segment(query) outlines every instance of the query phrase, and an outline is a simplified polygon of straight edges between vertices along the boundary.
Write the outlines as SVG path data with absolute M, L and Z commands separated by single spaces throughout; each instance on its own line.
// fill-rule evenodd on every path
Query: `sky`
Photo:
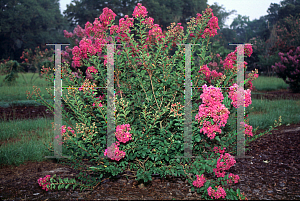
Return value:
M 239 13 L 243 16 L 248 16 L 251 21 L 255 19 L 259 19 L 260 17 L 268 14 L 267 11 L 271 3 L 275 3 L 279 4 L 281 0 L 217 0 L 219 1 L 213 0 L 207 0 L 208 4 L 211 5 L 215 2 L 220 6 L 224 5 L 223 6 L 227 12 L 231 11 L 232 10 L 236 10 L 237 12 L 236 13 L 229 16 L 225 23 L 225 24 L 229 26 L 232 22 L 234 18 L 238 16 Z M 69 4 L 73 0 L 60 0 L 60 7 L 61 13 L 66 9 L 66 5 Z

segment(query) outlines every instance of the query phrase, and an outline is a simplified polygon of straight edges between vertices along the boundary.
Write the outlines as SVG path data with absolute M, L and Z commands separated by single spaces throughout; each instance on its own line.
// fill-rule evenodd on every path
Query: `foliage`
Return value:
M 278 50 L 284 52 L 288 52 L 291 48 L 296 47 L 300 45 L 300 14 L 296 15 L 298 16 L 292 16 L 284 18 L 282 21 L 277 24 L 276 29 L 276 36 L 277 36 L 275 41 L 272 41 L 274 45 L 270 48 L 271 53 L 275 52 Z
M 12 60 L 8 60 L 10 61 L 4 60 L 4 61 L 3 65 L 2 63 L 0 69 L 1 74 L 0 75 L 7 75 L 3 81 L 3 82 L 7 82 L 10 86 L 13 83 L 18 76 L 18 73 L 22 73 L 27 71 L 30 70 L 34 72 L 38 71 L 38 73 L 41 78 L 41 69 L 45 67 L 46 68 L 53 69 L 54 65 L 53 60 L 54 62 L 53 56 L 54 58 L 53 52 L 51 49 L 49 52 L 47 48 L 45 51 L 41 51 L 40 47 L 39 46 L 34 50 L 34 54 L 31 49 L 26 49 L 24 50 L 20 59 L 24 59 L 25 60 L 21 62 L 23 63 L 17 63 L 19 62 Z M 30 81 L 31 86 L 35 80 L 38 79 L 33 80 L 34 74 L 33 74 Z M 23 74 L 21 74 L 26 84 L 27 85 L 29 84 Z
M 246 20 L 246 15 L 244 19 L 241 17 L 236 18 L 233 24 L 232 28 L 240 35 L 237 42 L 248 42 L 253 44 L 255 40 L 257 48 L 253 48 L 253 54 L 250 58 L 246 58 L 249 65 L 249 70 L 254 70 L 252 69 L 258 68 L 260 72 L 271 72 L 271 65 L 274 65 L 275 62 L 279 62 L 281 60 L 277 57 L 278 51 L 287 52 L 293 45 L 294 47 L 299 46 L 295 43 L 299 36 L 297 36 L 299 25 L 297 25 L 297 21 L 295 19 L 299 13 L 300 0 L 284 0 L 279 3 L 281 4 L 271 3 L 267 11 L 268 15 L 260 17 L 260 19 L 251 21 Z M 246 41 L 245 39 L 250 39 L 250 41 Z
M 8 83 L 8 85 L 14 85 L 16 80 L 19 76 L 18 75 L 19 72 L 24 71 L 24 70 L 20 64 L 17 61 L 13 60 L 4 60 L 4 63 L 1 63 L 0 66 L 0 75 L 6 75 L 6 76 L 3 81 L 4 82 Z
M 291 50 L 285 54 L 281 53 L 282 52 L 278 53 L 278 54 L 282 62 L 276 63 L 275 62 L 275 66 L 271 66 L 276 70 L 277 75 L 281 78 L 288 84 L 289 84 L 291 90 L 296 93 L 300 91 L 300 62 L 299 64 L 300 56 L 300 46 L 298 47 L 297 47 L 296 51 Z
M 0 17 L 1 24 L 0 29 L 0 41 L 1 45 L 0 50 L 0 58 L 10 58 L 19 62 L 19 59 L 24 49 L 34 48 L 37 46 L 45 46 L 46 43 L 67 43 L 67 41 L 62 34 L 62 28 L 67 25 L 62 16 L 59 9 L 59 0 L 54 0 L 2 0 L 0 3 L 1 8 Z
M 38 45 L 33 52 L 31 49 L 25 49 L 22 53 L 22 57 L 21 55 L 20 59 L 23 59 L 22 63 L 27 67 L 27 69 L 33 72 L 38 72 L 41 77 L 41 68 L 42 70 L 43 66 L 53 68 L 54 66 L 54 53 L 53 49 L 48 50 L 46 47 L 45 51 L 42 51 L 40 47 Z
M 92 49 L 99 44 L 91 42 L 83 35 L 103 37 L 114 44 L 119 32 L 110 32 L 110 37 L 103 35 L 96 35 L 100 32 L 97 20 L 92 25 L 87 22 L 85 30 L 76 30 L 77 36 L 81 35 L 82 39 L 79 45 L 74 47 L 72 51 L 74 63 L 72 67 L 88 67 L 86 72 L 90 70 L 98 75 L 85 80 L 72 74 L 69 64 L 65 63 L 62 67 L 65 80 L 70 87 L 76 85 L 76 80 L 81 86 L 79 90 L 69 89 L 69 94 L 64 100 L 64 104 L 72 111 L 68 112 L 63 111 L 64 118 L 68 123 L 68 134 L 66 127 L 62 128 L 62 134 L 66 133 L 64 142 L 69 151 L 72 166 L 82 171 L 78 179 L 87 183 L 87 187 L 91 188 L 101 182 L 102 178 L 115 176 L 122 173 L 127 169 L 134 173 L 136 180 L 146 182 L 150 180 L 152 174 L 159 173 L 163 178 L 167 175 L 187 176 L 190 184 L 196 179 L 188 174 L 194 175 L 206 173 L 210 175 L 217 163 L 217 159 L 210 159 L 221 155 L 212 150 L 213 146 L 232 147 L 236 136 L 233 126 L 227 125 L 226 132 L 222 133 L 213 140 L 208 140 L 205 135 L 201 135 L 194 120 L 192 143 L 195 143 L 194 152 L 200 159 L 192 160 L 188 158 L 175 158 L 171 156 L 183 156 L 184 149 L 182 108 L 181 104 L 184 100 L 184 87 L 183 87 L 185 68 L 183 47 L 181 45 L 173 57 L 169 58 L 166 53 L 178 43 L 185 43 L 187 38 L 190 38 L 192 44 L 201 43 L 200 50 L 200 67 L 211 60 L 206 54 L 209 37 L 214 36 L 211 32 L 218 28 L 216 19 L 210 9 L 207 9 L 204 14 L 192 19 L 188 27 L 187 35 L 182 34 L 182 28 L 179 23 L 175 28 L 175 23 L 170 26 L 166 38 L 155 37 L 155 44 L 151 40 L 145 40 L 146 35 L 143 24 L 138 32 L 139 42 L 128 43 L 129 38 L 133 38 L 128 29 L 120 33 L 122 45 L 126 45 L 126 50 L 117 50 L 114 60 L 117 86 L 116 103 L 116 121 L 118 134 L 118 126 L 129 126 L 131 141 L 125 144 L 113 144 L 111 148 L 117 147 L 116 151 L 125 157 L 121 160 L 111 160 L 103 156 L 109 155 L 110 147 L 104 152 L 107 145 L 106 131 L 107 121 L 106 111 L 108 107 L 102 94 L 97 98 L 100 92 L 94 88 L 85 88 L 97 86 L 91 81 L 98 81 L 98 86 L 106 86 L 106 78 L 107 55 L 107 48 L 101 48 L 103 55 Z M 235 52 L 224 63 L 229 67 L 225 70 L 226 74 L 220 80 L 213 79 L 208 82 L 215 86 L 230 86 L 234 81 L 236 73 L 232 66 L 236 63 Z M 192 61 L 191 66 L 192 77 L 197 87 L 206 84 L 205 75 L 197 72 L 198 68 Z M 209 185 L 220 184 L 227 177 L 206 182 L 206 190 Z M 227 196 L 232 198 L 236 197 L 238 193 L 232 190 L 226 189 Z M 224 103 L 232 112 L 236 111 L 231 107 L 227 93 Z M 199 108 L 198 104 L 193 104 L 193 118 Z M 197 190 L 207 196 L 207 192 L 203 188 Z M 82 164 L 83 159 L 87 159 L 91 165 Z M 161 36 L 161 32 L 153 32 L 153 36 Z M 251 48 L 247 48 L 246 54 L 251 55 Z M 134 76 L 129 76 L 127 72 L 134 72 Z M 137 45 L 143 48 L 146 43 L 146 49 L 138 49 Z M 105 58 L 103 62 L 98 59 L 99 56 Z M 158 46 L 154 52 L 152 45 Z M 193 96 L 197 97 L 201 94 L 197 92 Z M 175 65 L 176 71 L 170 72 Z M 153 24 L 149 27 L 155 31 Z M 192 46 L 192 53 L 196 47 Z M 53 77 L 49 79 L 53 83 Z M 126 150 L 126 156 L 122 154 Z M 195 21 L 199 24 L 194 25 Z

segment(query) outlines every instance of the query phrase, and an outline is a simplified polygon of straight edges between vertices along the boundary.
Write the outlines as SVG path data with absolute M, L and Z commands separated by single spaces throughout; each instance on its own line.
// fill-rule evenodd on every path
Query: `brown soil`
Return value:
M 140 200 L 147 199 L 161 200 L 182 199 L 201 199 L 201 195 L 189 192 L 190 186 L 185 180 L 178 177 L 167 177 L 165 180 L 153 174 L 152 181 L 144 185 L 130 178 L 128 180 L 123 176 L 121 176 L 103 181 L 101 185 L 97 186 L 94 191 L 86 191 L 80 192 L 80 189 L 59 191 L 55 190 L 46 192 L 38 185 L 37 180 L 47 174 L 60 176 L 62 178 L 73 178 L 80 172 L 49 158 L 47 161 L 39 162 L 34 162 L 30 161 L 17 167 L 11 166 L 5 166 L 1 167 L 0 178 L 0 200 L 75 200 L 79 199 L 90 200 L 124 199 L 131 200 L 136 199 Z M 300 200 L 300 191 L 299 187 L 300 179 L 300 123 L 287 126 L 283 125 L 263 136 L 250 144 L 245 155 L 253 157 L 249 158 L 236 159 L 237 163 L 229 171 L 229 172 L 240 176 L 240 183 L 232 185 L 234 189 L 239 188 L 246 196 L 249 200 L 268 199 L 287 199 Z M 27 118 L 53 117 L 53 114 L 45 111 L 47 107 L 41 106 L 37 107 L 31 106 L 18 106 L 11 108 L 0 108 L 0 114 L 6 113 L 6 119 L 13 119 L 14 109 L 16 118 L 21 119 Z M 278 98 L 281 94 L 292 99 L 296 96 L 300 101 L 300 94 L 293 94 L 281 90 L 272 93 L 268 93 L 265 98 L 272 99 Z M 264 131 L 260 129 L 257 134 Z

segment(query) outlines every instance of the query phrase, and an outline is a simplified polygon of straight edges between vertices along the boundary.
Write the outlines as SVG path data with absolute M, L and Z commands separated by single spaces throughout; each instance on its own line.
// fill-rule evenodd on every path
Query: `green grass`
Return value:
M 9 141 L 13 143 L 5 143 L 0 146 L 0 164 L 11 165 L 15 165 L 17 166 L 29 160 L 34 161 L 44 161 L 46 156 L 51 156 L 54 154 L 45 148 L 44 143 L 48 145 L 53 142 L 53 131 L 51 123 L 53 119 L 40 118 L 35 120 L 23 120 L 4 122 L 0 122 L 0 138 L 1 142 Z M 300 123 L 300 100 L 276 100 L 272 101 L 261 99 L 258 100 L 252 100 L 252 104 L 247 108 L 252 112 L 249 114 L 250 124 L 254 129 L 259 126 L 259 129 L 268 129 L 269 127 L 274 125 L 274 121 L 278 119 L 280 115 L 282 118 L 282 124 Z M 10 99 L 11 100 L 21 100 L 26 102 L 27 99 L 25 93 L 26 89 L 32 91 L 32 87 L 23 85 L 22 77 L 18 78 L 18 85 L 13 87 L 3 86 L 1 88 L 1 98 L 5 100 L 4 102 L 0 102 L 0 107 L 6 106 Z M 273 90 L 286 87 L 281 79 L 272 77 L 273 78 L 263 77 L 261 76 L 252 83 L 258 90 Z M 47 82 L 39 78 L 38 77 L 35 84 L 43 87 L 47 86 Z M 4 92 L 7 97 L 2 96 Z M 16 95 L 16 91 L 18 91 L 18 96 Z M 31 75 L 25 75 L 29 77 Z M 43 93 L 46 95 L 46 91 Z M 65 124 L 63 120 L 62 124 Z M 67 153 L 63 151 L 64 154 Z
M 46 156 L 53 156 L 53 153 L 46 149 L 45 144 L 49 147 L 49 142 L 53 143 L 54 138 L 53 133 L 52 125 L 53 119 L 45 118 L 41 118 L 39 119 L 19 120 L 4 122 L 0 122 L 1 132 L 0 138 L 1 142 L 4 142 L 10 140 L 10 143 L 2 144 L 0 147 L 0 165 L 13 165 L 17 166 L 27 161 L 44 161 Z M 63 149 L 63 153 L 65 153 L 65 149 Z
M 250 125 L 254 128 L 259 127 L 259 129 L 267 129 L 274 124 L 275 119 L 278 122 L 279 115 L 280 116 L 282 117 L 282 124 L 284 125 L 288 124 L 299 123 L 300 121 L 300 100 L 279 100 L 273 101 L 261 99 L 254 99 L 253 98 L 252 103 L 249 107 L 250 108 L 249 121 Z
M 34 90 L 33 86 L 35 86 L 41 90 L 40 94 L 45 94 L 44 98 L 47 99 L 53 99 L 50 94 L 49 95 L 46 89 L 47 88 L 52 88 L 51 93 L 52 94 L 54 94 L 53 85 L 51 85 L 44 79 L 46 78 L 40 78 L 36 72 L 36 74 L 32 73 L 22 73 L 24 74 L 18 73 L 19 76 L 14 83 L 14 85 L 10 86 L 7 83 L 3 82 L 5 75 L 0 76 L 0 102 L 9 102 L 21 100 L 34 100 L 32 98 L 28 99 L 27 98 L 27 96 L 25 92 L 28 91 L 32 92 Z M 32 80 L 31 82 L 31 78 L 33 78 Z
M 289 85 L 284 82 L 283 79 L 275 77 L 262 76 L 262 75 L 257 78 L 257 79 L 252 82 L 255 87 L 258 91 L 269 91 L 281 89 L 287 89 L 287 88 Z

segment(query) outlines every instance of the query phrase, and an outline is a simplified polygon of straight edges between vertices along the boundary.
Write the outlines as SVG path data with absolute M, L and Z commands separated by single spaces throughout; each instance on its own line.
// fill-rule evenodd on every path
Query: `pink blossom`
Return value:
M 253 136 L 252 130 L 252 126 L 248 125 L 244 122 L 240 122 L 240 124 L 245 126 L 245 134 L 251 136 Z
M 143 6 L 142 5 L 141 3 L 138 3 L 134 10 L 133 15 L 136 19 L 137 18 L 141 16 L 143 16 L 144 19 L 146 17 L 148 12 L 147 13 L 147 9 Z
M 198 174 L 197 176 L 196 174 L 197 178 L 194 182 L 193 180 L 193 185 L 199 188 L 203 186 L 206 181 L 203 174 L 202 174 L 200 178 Z
M 107 147 L 109 148 L 105 150 L 104 155 L 105 156 L 107 156 L 113 160 L 119 161 L 120 159 L 124 158 L 126 154 L 125 153 L 124 151 L 120 151 L 118 145 L 119 147 L 119 142 L 115 142 L 117 143 L 113 143 L 110 147 Z
M 61 134 L 66 133 L 66 126 L 64 124 L 61 128 Z
M 49 175 L 47 175 L 43 178 L 39 178 L 38 181 L 39 185 L 42 186 L 42 189 L 48 191 L 49 190 L 48 186 L 50 186 L 50 184 L 49 180 L 51 176 Z
M 236 162 L 235 160 L 230 154 L 226 153 L 224 154 L 226 155 L 221 154 L 217 161 L 217 167 L 212 170 L 214 171 L 216 176 L 219 177 L 224 177 L 225 175 L 225 170 L 229 170 L 231 166 L 232 167 Z
M 241 106 L 248 107 L 251 103 L 252 105 L 251 97 L 251 93 L 250 89 L 244 90 L 244 99 L 238 101 L 237 98 L 238 98 L 237 96 L 243 97 L 242 88 L 243 87 L 237 87 L 239 86 L 235 83 L 234 85 L 230 87 L 229 97 L 232 101 L 231 104 L 236 108 L 240 107 Z M 238 89 L 238 91 L 234 91 L 237 89 Z
M 126 125 L 118 125 L 116 129 L 116 136 L 119 141 L 125 143 L 132 139 L 131 136 L 131 134 L 127 131 L 131 130 L 130 125 L 128 124 L 124 124 Z
M 211 196 L 212 199 L 218 199 L 222 197 L 223 198 L 227 197 L 226 196 L 226 193 L 224 189 L 220 186 L 218 186 L 217 189 L 217 191 L 216 191 L 210 187 L 207 189 L 208 195 Z
M 223 154 L 224 153 L 226 148 L 224 147 L 222 150 L 217 147 L 215 147 L 214 146 L 213 151 L 216 153 L 220 152 L 218 153 Z
M 96 70 L 94 66 L 89 66 L 91 67 L 88 67 L 86 71 L 91 73 L 92 72 L 96 74 L 98 72 L 97 69 Z
M 229 175 L 229 180 L 226 182 L 229 184 L 233 183 L 232 182 L 233 179 L 234 181 L 234 183 L 238 183 L 239 179 L 240 179 L 238 175 L 235 175 L 231 173 Z
M 224 98 L 222 93 L 219 88 L 211 87 L 213 86 L 207 87 L 208 86 L 204 85 L 201 87 L 203 88 L 203 92 L 200 97 L 204 103 L 199 106 L 199 110 L 197 115 L 196 113 L 195 119 L 199 122 L 203 121 L 202 123 L 203 127 L 199 131 L 202 132 L 212 139 L 214 139 L 217 132 L 221 133 L 221 129 L 220 128 L 221 126 L 225 126 L 226 123 L 230 113 L 226 107 L 222 104 L 220 103 L 222 102 Z M 204 119 L 208 117 L 212 118 L 214 124 Z

